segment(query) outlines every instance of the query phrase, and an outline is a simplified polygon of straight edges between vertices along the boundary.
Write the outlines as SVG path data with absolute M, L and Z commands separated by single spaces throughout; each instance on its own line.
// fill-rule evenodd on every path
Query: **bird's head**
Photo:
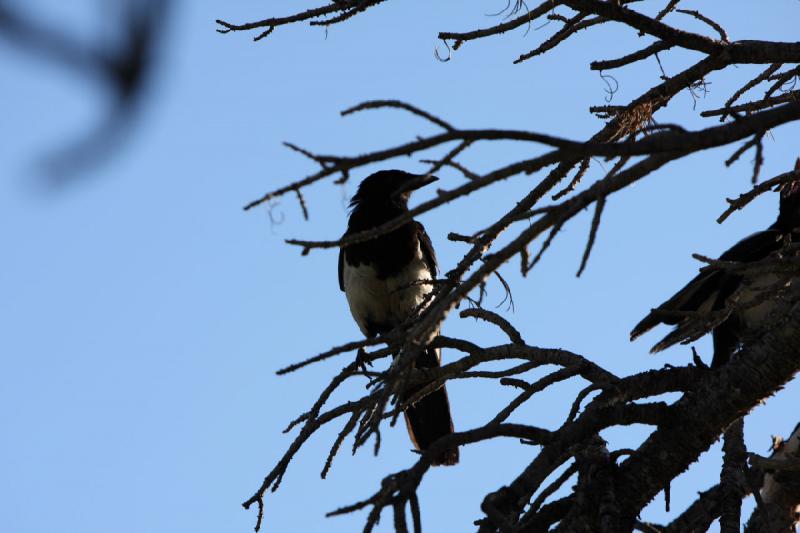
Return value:
M 377 206 L 391 204 L 405 207 L 412 192 L 437 180 L 437 177 L 429 175 L 417 175 L 398 170 L 386 170 L 377 172 L 369 176 L 362 181 L 356 193 L 352 198 L 349 206 L 353 208 L 369 203 Z
M 795 164 L 794 170 L 797 175 L 793 181 L 785 183 L 780 187 L 780 202 L 778 222 L 785 230 L 791 230 L 800 227 L 800 158 L 798 158 Z

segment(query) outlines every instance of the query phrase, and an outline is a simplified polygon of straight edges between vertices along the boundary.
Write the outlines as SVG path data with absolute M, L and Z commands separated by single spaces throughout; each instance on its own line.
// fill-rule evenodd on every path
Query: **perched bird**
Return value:
M 340 248 L 338 273 L 340 289 L 345 292 L 351 313 L 360 330 L 368 338 L 389 332 L 409 318 L 424 302 L 426 295 L 433 290 L 432 283 L 423 283 L 435 278 L 437 271 L 436 257 L 431 241 L 422 224 L 410 219 L 395 230 L 366 241 Z M 397 170 L 376 172 L 363 180 L 350 203 L 351 211 L 346 236 L 376 227 L 408 212 L 407 202 L 413 191 L 437 180 L 434 176 L 415 175 Z M 443 386 L 418 400 L 405 410 L 405 420 L 412 442 L 418 450 L 424 451 L 440 437 L 454 433 L 447 393 Z M 435 368 L 440 366 L 440 349 L 428 348 L 414 361 L 417 368 Z M 452 465 L 458 462 L 458 449 L 452 447 L 433 459 L 434 465 Z M 419 386 L 403 392 L 400 399 L 405 401 L 421 388 Z
M 714 353 L 711 367 L 715 368 L 727 362 L 749 333 L 763 327 L 772 314 L 776 288 L 797 291 L 800 280 L 765 272 L 750 277 L 730 270 L 705 268 L 684 287 L 668 300 L 653 310 L 632 329 L 631 341 L 659 324 L 674 325 L 674 330 L 652 348 L 653 354 L 679 342 L 688 343 L 713 330 Z M 736 244 L 720 256 L 718 260 L 745 263 L 757 262 L 782 249 L 788 243 L 800 243 L 800 178 L 781 187 L 778 219 L 769 228 L 749 236 Z M 800 171 L 800 158 L 795 165 L 795 171 Z M 716 312 L 716 320 L 708 319 Z

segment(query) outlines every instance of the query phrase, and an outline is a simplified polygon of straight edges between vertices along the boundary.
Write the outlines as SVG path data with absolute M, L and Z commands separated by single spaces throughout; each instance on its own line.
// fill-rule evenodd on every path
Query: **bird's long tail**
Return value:
M 405 418 L 410 437 L 416 448 L 421 451 L 428 449 L 431 444 L 441 437 L 454 432 L 447 393 L 445 387 L 441 387 L 423 397 L 405 410 Z M 435 368 L 441 366 L 437 349 L 429 348 L 416 360 L 416 367 L 421 368 Z M 453 447 L 444 451 L 432 460 L 432 465 L 453 465 L 458 463 L 459 457 L 458 447 Z M 403 395 L 402 402 L 413 396 L 424 385 L 407 390 Z

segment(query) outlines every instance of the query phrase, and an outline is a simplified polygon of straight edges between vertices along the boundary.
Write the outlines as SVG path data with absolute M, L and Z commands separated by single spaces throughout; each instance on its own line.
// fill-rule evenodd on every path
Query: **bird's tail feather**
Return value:
M 445 387 L 441 387 L 423 397 L 405 410 L 405 418 L 410 437 L 416 448 L 421 451 L 428 449 L 433 442 L 442 437 L 454 432 L 447 393 Z M 434 368 L 440 366 L 437 350 L 429 348 L 426 352 L 417 359 L 416 364 L 418 368 Z M 455 465 L 459 459 L 459 454 L 457 446 L 446 450 L 432 460 L 432 465 Z M 405 392 L 402 399 L 404 401 L 414 395 L 421 387 L 416 387 Z

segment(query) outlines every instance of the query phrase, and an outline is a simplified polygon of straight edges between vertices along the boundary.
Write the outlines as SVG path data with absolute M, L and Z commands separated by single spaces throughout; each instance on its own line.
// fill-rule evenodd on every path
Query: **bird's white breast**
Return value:
M 345 262 L 343 269 L 343 285 L 351 312 L 362 333 L 369 336 L 367 324 L 372 323 L 392 328 L 402 323 L 423 301 L 425 296 L 434 289 L 431 283 L 416 283 L 420 281 L 431 280 L 431 276 L 418 245 L 414 259 L 400 272 L 385 279 L 379 279 L 375 269 L 371 264 L 350 265 Z

